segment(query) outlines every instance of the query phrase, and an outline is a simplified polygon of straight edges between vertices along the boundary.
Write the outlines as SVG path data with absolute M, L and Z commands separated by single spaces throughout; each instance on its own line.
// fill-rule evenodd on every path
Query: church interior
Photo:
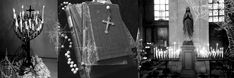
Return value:
M 0 0 L 0 22 L 0 38 L 1 42 L 0 47 L 0 78 L 232 78 L 234 75 L 234 0 Z

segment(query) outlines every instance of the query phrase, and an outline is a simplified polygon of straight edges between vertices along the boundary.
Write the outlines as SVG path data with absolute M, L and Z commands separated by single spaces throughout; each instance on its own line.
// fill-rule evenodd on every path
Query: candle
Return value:
M 170 53 L 168 47 L 167 47 L 165 51 L 167 52 L 167 58 L 171 57 L 170 56 Z
M 34 23 L 32 23 L 32 30 L 34 31 L 35 30 L 34 27 Z
M 44 23 L 44 10 L 45 6 L 43 4 L 42 16 L 42 23 Z
M 215 57 L 216 53 L 214 49 L 212 52 L 213 53 L 213 57 Z
M 26 22 L 27 32 L 28 38 L 29 36 L 30 30 L 29 29 L 29 25 L 27 21 Z
M 161 48 L 160 51 L 162 54 L 162 60 L 164 57 L 164 53 Z
M 15 20 L 15 24 L 17 29 L 18 27 L 18 22 L 17 18 L 14 7 L 13 9 L 13 17 Z
M 162 59 L 164 56 L 164 54 L 161 48 L 160 51 L 162 54 Z
M 33 28 L 30 26 L 32 26 L 31 19 L 29 19 L 29 29 Z
M 162 58 L 164 59 L 165 58 L 165 54 L 163 50 L 161 49 L 162 54 L 163 54 Z
M 33 20 L 35 20 L 36 15 L 36 11 L 34 11 L 32 15 L 33 15 Z
M 157 47 L 155 47 L 155 56 L 157 59 Z
M 24 14 L 24 10 L 22 9 L 24 9 L 24 5 L 21 6 L 22 10 L 21 16 L 23 19 Z
M 170 49 L 171 54 L 171 58 L 174 58 L 175 52 L 174 54 L 173 49 Z
M 38 18 L 37 20 L 38 16 L 38 12 L 39 14 L 38 10 L 36 13 L 35 20 L 36 26 L 38 23 Z
M 157 51 L 156 46 L 154 50 L 155 56 L 156 59 L 157 57 L 156 49 Z
M 22 19 L 20 19 L 20 27 L 21 33 L 23 31 L 22 28 L 23 24 L 22 26 Z
M 16 20 L 16 22 L 15 23 L 17 29 L 19 27 L 17 17 Z
M 168 53 L 165 49 L 164 53 L 165 51 L 165 57 L 168 58 Z
M 174 58 L 177 58 L 178 57 L 178 53 L 175 49 L 174 56 Z
M 21 12 L 19 13 L 20 19 L 22 19 L 22 13 Z
M 32 20 L 35 24 L 36 16 L 36 11 L 34 11 L 33 14 L 33 20 Z
M 163 50 L 161 50 L 161 51 L 163 55 L 163 60 L 165 58 L 165 54 Z
M 23 4 L 21 7 L 23 12 L 24 6 Z
M 28 26 L 27 21 L 23 22 L 25 23 L 25 27 L 28 32 Z
M 217 51 L 217 56 L 220 57 L 221 56 L 221 52 L 220 47 Z
M 153 58 L 155 58 L 155 48 L 153 48 Z
M 160 48 L 158 51 L 159 54 L 159 58 L 162 58 L 162 54 Z
M 172 53 L 169 47 L 167 51 L 168 51 L 169 58 L 172 58 L 173 56 L 173 51 Z
M 163 57 L 162 56 L 162 53 L 160 49 L 158 48 L 157 52 L 159 53 L 159 58 Z
M 178 54 L 175 48 L 174 50 L 173 54 L 174 53 L 173 57 L 176 58 L 178 57 Z
M 162 55 L 159 48 L 157 51 L 158 55 L 159 53 L 158 58 L 161 58 Z
M 22 11 L 22 16 L 24 19 L 24 13 L 26 12 Z
M 174 53 L 173 58 L 177 58 L 178 56 L 178 54 L 176 50 L 172 53 Z
M 173 52 L 173 58 L 177 58 L 178 56 L 178 54 L 176 50 Z
M 157 48 L 155 46 L 154 50 L 155 48 L 154 54 L 155 52 L 155 58 L 157 58 Z
M 165 55 L 165 58 L 167 58 L 168 53 L 166 52 L 168 51 L 164 51 Z
M 157 49 L 157 47 L 155 47 L 155 54 L 156 58 L 158 58 Z
M 156 58 L 156 48 L 155 46 L 153 53 L 154 51 L 154 58 Z
M 39 31 L 41 29 L 41 25 L 43 24 L 39 24 L 39 27 L 35 30 Z
M 158 56 L 159 59 L 161 56 L 161 54 L 158 48 L 156 51 L 156 52 Z
M 13 7 L 13 18 L 15 19 L 16 18 L 15 9 Z
M 210 46 L 209 42 L 207 45 L 209 50 L 210 47 L 209 44 Z
M 156 46 L 155 50 L 156 58 L 160 57 L 158 55 L 158 50 Z
M 222 52 L 220 47 L 219 52 L 219 57 L 222 57 Z
M 223 48 L 221 48 L 221 58 L 223 58 Z
M 160 53 L 159 58 L 162 58 L 163 55 L 160 49 L 158 51 L 159 55 Z
M 173 52 L 175 52 L 175 48 L 176 42 L 174 42 L 173 45 Z

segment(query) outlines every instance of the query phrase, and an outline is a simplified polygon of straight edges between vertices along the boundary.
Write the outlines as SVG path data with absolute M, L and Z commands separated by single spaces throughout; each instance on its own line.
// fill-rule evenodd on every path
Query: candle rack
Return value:
M 42 13 L 42 14 L 40 17 L 39 11 L 37 11 L 33 9 L 32 10 L 31 4 L 29 8 L 29 9 L 25 11 L 24 10 L 24 6 L 21 7 L 22 9 L 17 16 L 16 11 L 13 7 L 13 16 L 14 20 L 13 22 L 14 26 L 13 29 L 17 37 L 23 42 L 22 47 L 23 51 L 24 49 L 26 53 L 26 58 L 23 63 L 20 71 L 23 71 L 24 73 L 25 68 L 29 67 L 33 67 L 33 65 L 31 61 L 30 46 L 30 40 L 31 40 L 37 37 L 42 31 L 44 24 L 44 10 L 45 6 L 43 6 Z M 22 73 L 21 75 L 23 75 Z
M 198 47 L 196 50 L 196 55 L 197 59 L 202 60 L 222 60 L 224 57 L 223 58 L 224 54 L 224 48 L 223 47 L 219 47 L 217 43 L 215 48 L 214 48 L 207 46 L 210 48 L 203 47 L 205 46 L 201 47 Z
M 181 49 L 173 47 L 167 47 L 164 49 L 156 47 L 154 47 L 153 50 L 153 59 L 160 60 L 168 60 L 172 61 L 175 60 L 179 60 L 180 56 Z

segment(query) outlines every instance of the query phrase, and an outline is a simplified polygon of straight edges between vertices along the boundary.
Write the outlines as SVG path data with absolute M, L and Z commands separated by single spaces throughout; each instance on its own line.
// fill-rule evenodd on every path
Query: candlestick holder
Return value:
M 22 50 L 23 48 L 26 52 L 26 58 L 23 63 L 20 71 L 25 70 L 25 68 L 29 67 L 33 67 L 33 65 L 31 61 L 30 48 L 30 40 L 31 40 L 37 37 L 42 31 L 44 23 L 44 7 L 46 6 L 43 6 L 42 14 L 40 17 L 39 12 L 40 11 L 36 11 L 30 7 L 25 13 L 24 8 L 24 6 L 22 6 L 22 11 L 17 15 L 15 10 L 13 7 L 13 11 L 14 15 L 13 13 L 14 22 L 13 20 L 14 25 L 13 29 L 17 37 L 21 40 L 22 40 L 23 44 L 22 45 Z

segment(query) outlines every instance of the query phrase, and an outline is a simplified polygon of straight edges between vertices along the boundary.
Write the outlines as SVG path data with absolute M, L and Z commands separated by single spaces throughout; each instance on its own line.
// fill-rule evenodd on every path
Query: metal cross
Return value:
M 114 25 L 114 22 L 111 22 L 111 18 L 112 17 L 108 16 L 107 21 L 103 20 L 101 21 L 104 23 L 106 23 L 106 28 L 104 32 L 107 34 L 108 33 L 108 29 L 110 25 Z
M 25 11 L 29 11 L 29 16 L 31 16 L 31 12 L 34 11 L 35 11 L 35 10 L 31 8 L 31 4 L 30 7 L 28 10 Z

